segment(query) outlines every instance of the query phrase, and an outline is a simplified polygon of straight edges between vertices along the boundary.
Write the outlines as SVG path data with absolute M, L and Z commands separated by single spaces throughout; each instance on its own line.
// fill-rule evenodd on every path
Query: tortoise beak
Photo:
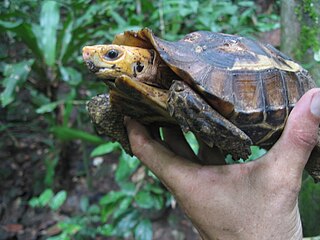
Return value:
M 95 66 L 93 62 L 91 60 L 87 60 L 86 62 L 85 60 L 85 63 L 87 67 L 91 72 L 95 73 L 99 71 L 99 68 Z
M 83 47 L 82 52 L 82 56 L 85 63 L 88 68 L 91 72 L 95 73 L 99 71 L 99 68 L 96 66 L 95 65 L 93 61 L 92 60 L 93 56 L 92 56 L 95 51 L 93 50 L 94 49 L 88 46 L 84 46 L 86 47 Z

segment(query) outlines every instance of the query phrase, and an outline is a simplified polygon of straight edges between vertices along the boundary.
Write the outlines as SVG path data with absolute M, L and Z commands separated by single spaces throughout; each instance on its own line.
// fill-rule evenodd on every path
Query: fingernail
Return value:
M 312 98 L 310 106 L 310 110 L 313 115 L 317 117 L 320 117 L 320 92 L 318 92 L 314 94 Z

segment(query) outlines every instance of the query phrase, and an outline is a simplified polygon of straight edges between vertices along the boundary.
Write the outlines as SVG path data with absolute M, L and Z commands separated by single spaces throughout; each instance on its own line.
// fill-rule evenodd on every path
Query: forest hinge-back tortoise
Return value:
M 145 28 L 139 31 L 127 31 L 116 36 L 112 44 L 104 45 L 87 46 L 83 48 L 83 58 L 88 67 L 97 77 L 102 78 L 109 87 L 109 92 L 95 97 L 87 104 L 89 114 L 99 133 L 105 134 L 115 141 L 119 141 L 127 152 L 131 153 L 126 130 L 123 124 L 125 114 L 147 125 L 162 126 L 180 125 L 183 131 L 192 131 L 196 137 L 211 147 L 216 146 L 225 153 L 230 153 L 234 159 L 247 158 L 250 153 L 250 144 L 268 148 L 279 138 L 291 109 L 304 93 L 316 85 L 306 70 L 282 53 L 271 46 L 260 43 L 247 38 L 225 34 L 202 31 L 194 32 L 187 35 L 181 40 L 176 42 L 165 41 L 155 36 L 150 29 Z M 313 151 L 306 168 L 315 181 L 320 181 L 320 143 Z

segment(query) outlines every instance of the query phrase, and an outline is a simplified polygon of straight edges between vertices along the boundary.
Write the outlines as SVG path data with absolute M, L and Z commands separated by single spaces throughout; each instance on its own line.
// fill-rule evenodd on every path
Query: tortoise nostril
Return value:
M 91 52 L 89 48 L 88 50 L 88 47 L 84 47 L 82 50 L 82 56 L 84 60 L 89 60 L 90 56 L 91 56 Z
M 82 55 L 84 60 L 86 60 L 90 57 L 90 53 L 87 51 L 83 51 Z

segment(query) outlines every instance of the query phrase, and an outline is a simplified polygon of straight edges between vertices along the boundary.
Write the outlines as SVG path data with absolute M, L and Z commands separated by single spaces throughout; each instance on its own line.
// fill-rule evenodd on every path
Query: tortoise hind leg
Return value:
M 188 85 L 181 81 L 174 81 L 169 91 L 170 91 L 168 102 L 168 109 L 172 117 L 174 117 L 181 127 L 184 132 L 191 131 L 210 147 L 216 146 L 224 152 L 232 155 L 235 160 L 241 158 L 246 159 L 251 154 L 250 145 L 252 145 L 251 139 L 241 130 L 221 115 L 192 90 Z

